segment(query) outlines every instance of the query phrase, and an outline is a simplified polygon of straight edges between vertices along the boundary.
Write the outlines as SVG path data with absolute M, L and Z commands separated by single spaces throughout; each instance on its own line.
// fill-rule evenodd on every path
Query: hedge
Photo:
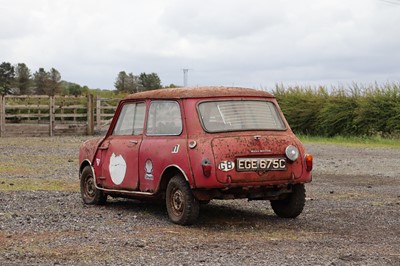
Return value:
M 280 85 L 276 85 L 273 93 L 277 99 L 284 114 L 294 132 L 296 133 L 314 136 L 369 136 L 400 137 L 400 87 L 399 83 L 389 83 L 382 85 L 375 84 L 366 86 L 360 86 L 356 84 L 346 87 L 337 87 L 327 88 L 322 86 L 318 87 L 305 86 L 287 87 Z

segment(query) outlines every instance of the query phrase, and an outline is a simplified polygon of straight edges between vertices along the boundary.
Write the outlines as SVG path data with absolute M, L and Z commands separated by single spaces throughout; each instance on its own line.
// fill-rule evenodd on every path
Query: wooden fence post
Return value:
M 100 129 L 101 125 L 101 98 L 98 96 L 96 96 L 96 125 L 97 129 Z
M 50 96 L 49 99 L 49 134 L 51 138 L 54 134 L 54 112 L 55 96 Z
M 87 99 L 88 99 L 87 106 L 87 135 L 93 135 L 94 133 L 94 115 L 93 100 L 93 96 L 92 94 L 88 94 Z
M 0 95 L 0 136 L 1 138 L 4 134 L 5 126 L 5 97 L 2 95 Z

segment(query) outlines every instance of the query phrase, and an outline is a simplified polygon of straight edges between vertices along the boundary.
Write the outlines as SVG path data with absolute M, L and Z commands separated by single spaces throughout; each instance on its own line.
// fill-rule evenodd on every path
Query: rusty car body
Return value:
M 270 200 L 272 208 L 279 217 L 295 218 L 302 212 L 305 204 L 305 191 L 304 184 L 312 180 L 313 157 L 305 152 L 305 148 L 293 133 L 284 117 L 274 96 L 264 91 L 242 88 L 218 87 L 163 89 L 132 94 L 120 101 L 107 133 L 104 137 L 89 140 L 81 145 L 79 157 L 80 167 L 79 173 L 82 199 L 87 204 L 105 204 L 107 196 L 143 199 L 164 199 L 169 217 L 175 223 L 185 225 L 195 223 L 199 214 L 199 204 L 208 202 L 215 199 L 231 199 L 246 198 L 250 200 Z

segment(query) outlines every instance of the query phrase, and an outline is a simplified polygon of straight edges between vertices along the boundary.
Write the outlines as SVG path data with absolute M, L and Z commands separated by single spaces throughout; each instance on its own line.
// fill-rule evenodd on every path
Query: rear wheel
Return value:
M 271 206 L 277 216 L 284 218 L 295 218 L 300 215 L 304 208 L 305 202 L 305 197 L 306 197 L 304 184 L 297 184 L 293 186 L 293 191 L 285 199 L 279 200 L 271 200 Z
M 189 185 L 183 177 L 179 175 L 175 176 L 169 181 L 166 192 L 166 205 L 169 217 L 174 223 L 182 225 L 186 225 L 193 224 L 197 219 L 199 215 L 199 202 L 194 196 L 189 186 Z
M 93 204 L 103 204 L 105 203 L 107 199 L 107 195 L 104 194 L 103 191 L 97 189 L 95 185 L 94 174 L 93 176 L 92 170 L 90 166 L 87 166 L 83 169 L 80 180 L 80 184 L 81 196 L 84 203 L 92 205 Z

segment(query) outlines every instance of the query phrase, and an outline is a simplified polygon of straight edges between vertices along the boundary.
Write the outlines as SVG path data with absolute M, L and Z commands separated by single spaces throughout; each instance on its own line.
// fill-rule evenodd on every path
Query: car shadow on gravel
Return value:
M 158 201 L 142 201 L 131 199 L 112 198 L 107 200 L 107 202 L 104 206 L 108 211 L 113 212 L 122 212 L 125 214 L 130 215 L 143 216 L 148 218 L 149 216 L 161 220 L 167 220 L 168 218 L 166 210 L 165 203 Z
M 233 202 L 223 202 L 211 203 L 205 206 L 202 206 L 200 216 L 197 224 L 203 226 L 208 226 L 213 227 L 216 225 L 224 225 L 222 226 L 229 225 L 234 226 L 239 228 L 258 227 L 268 226 L 272 224 L 278 223 L 284 219 L 279 218 L 268 208 L 269 202 L 265 202 L 263 207 L 255 206 L 253 204 L 241 201 L 237 203 Z
M 285 224 L 286 219 L 278 218 L 269 207 L 269 202 L 267 201 L 255 204 L 242 200 L 236 200 L 234 201 L 213 201 L 208 204 L 201 205 L 199 218 L 193 226 L 209 227 L 213 228 L 217 225 L 231 225 L 237 227 L 243 227 L 245 228 L 253 226 L 259 227 L 263 225 L 268 226 L 278 223 L 282 223 Z M 112 215 L 116 213 L 146 219 L 148 223 L 168 223 L 174 225 L 169 219 L 164 201 L 143 201 L 128 199 L 113 198 L 104 205 L 107 212 L 113 213 Z

